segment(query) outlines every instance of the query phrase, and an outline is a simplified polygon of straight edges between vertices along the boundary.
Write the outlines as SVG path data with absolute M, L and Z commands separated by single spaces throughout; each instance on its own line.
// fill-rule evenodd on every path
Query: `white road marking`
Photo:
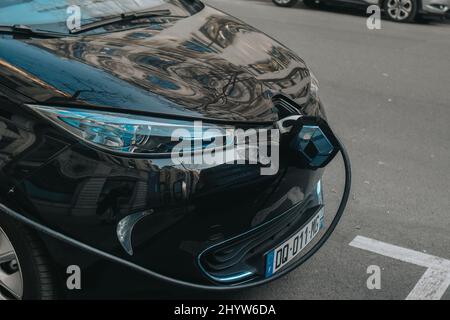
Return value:
M 420 252 L 360 236 L 357 236 L 349 245 L 353 247 L 369 251 L 392 258 L 427 268 L 425 273 L 408 296 L 406 300 L 440 300 L 450 285 L 450 260 L 445 259 Z
M 445 270 L 429 268 L 418 282 L 415 287 L 410 293 L 406 299 L 409 300 L 439 300 L 445 293 L 447 289 L 450 285 L 450 270 Z

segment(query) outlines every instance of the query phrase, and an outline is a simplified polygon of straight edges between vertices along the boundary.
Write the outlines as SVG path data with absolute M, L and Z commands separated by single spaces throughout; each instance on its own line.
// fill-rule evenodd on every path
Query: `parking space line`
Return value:
M 406 300 L 439 300 L 445 293 L 447 289 L 450 285 L 450 272 L 445 270 L 429 268 L 422 277 L 408 296 Z
M 385 256 L 427 268 L 427 270 L 408 296 L 407 300 L 439 300 L 445 293 L 450 284 L 450 260 L 445 259 L 435 256 L 397 246 L 361 236 L 357 236 L 349 245 L 353 247 L 372 252 Z

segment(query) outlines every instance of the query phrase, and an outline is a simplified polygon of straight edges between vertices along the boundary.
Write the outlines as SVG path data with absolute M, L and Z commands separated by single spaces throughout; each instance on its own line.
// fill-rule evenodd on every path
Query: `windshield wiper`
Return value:
M 160 17 L 167 16 L 171 16 L 171 10 L 154 10 L 152 11 L 147 11 L 137 12 L 125 13 L 105 19 L 97 21 L 83 25 L 80 29 L 74 30 L 69 33 L 73 34 L 78 34 L 89 31 L 109 25 L 121 22 L 131 21 L 143 18 Z
M 0 34 L 3 33 L 14 35 L 24 36 L 24 37 L 47 38 L 60 38 L 68 35 L 64 33 L 55 32 L 43 30 L 36 30 L 26 25 L 14 25 L 10 26 L 6 25 L 0 25 Z

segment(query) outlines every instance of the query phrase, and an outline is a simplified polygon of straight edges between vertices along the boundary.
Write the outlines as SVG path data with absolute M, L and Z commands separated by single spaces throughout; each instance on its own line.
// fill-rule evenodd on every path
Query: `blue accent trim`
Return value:
M 324 205 L 323 195 L 322 186 L 322 181 L 320 180 L 317 185 L 316 190 L 317 195 L 319 204 Z M 325 217 L 325 210 L 323 207 L 321 210 L 322 212 L 322 216 L 320 222 L 320 229 L 323 229 L 325 226 L 324 215 Z
M 239 273 L 230 275 L 229 276 L 219 277 L 209 275 L 211 279 L 212 279 L 219 282 L 226 283 L 233 282 L 244 279 L 254 274 L 253 272 L 248 271 L 244 271 Z
M 266 271 L 265 275 L 267 279 L 273 275 L 273 270 L 274 254 L 275 254 L 273 249 L 267 256 L 266 261 Z
M 318 199 L 319 204 L 323 204 L 324 203 L 323 199 L 322 186 L 322 182 L 320 179 L 317 185 L 316 190 L 316 191 Z

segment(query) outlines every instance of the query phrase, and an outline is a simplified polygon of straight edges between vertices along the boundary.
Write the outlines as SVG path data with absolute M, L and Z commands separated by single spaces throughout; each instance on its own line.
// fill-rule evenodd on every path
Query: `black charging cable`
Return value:
M 282 277 L 295 269 L 302 264 L 320 249 L 332 234 L 340 220 L 345 210 L 349 198 L 351 187 L 351 163 L 347 152 L 340 140 L 336 137 L 338 146 L 343 160 L 345 172 L 345 178 L 344 191 L 336 215 L 328 229 L 316 245 L 308 252 L 297 261 L 272 277 L 253 282 L 249 282 L 244 284 L 223 286 L 207 285 L 203 285 L 180 280 L 157 273 L 131 262 L 102 251 L 67 236 L 61 233 L 40 224 L 24 216 L 0 203 L 0 210 L 9 216 L 42 233 L 91 253 L 109 261 L 121 264 L 157 280 L 168 283 L 172 285 L 191 289 L 215 291 L 226 291 L 246 289 L 262 285 Z

